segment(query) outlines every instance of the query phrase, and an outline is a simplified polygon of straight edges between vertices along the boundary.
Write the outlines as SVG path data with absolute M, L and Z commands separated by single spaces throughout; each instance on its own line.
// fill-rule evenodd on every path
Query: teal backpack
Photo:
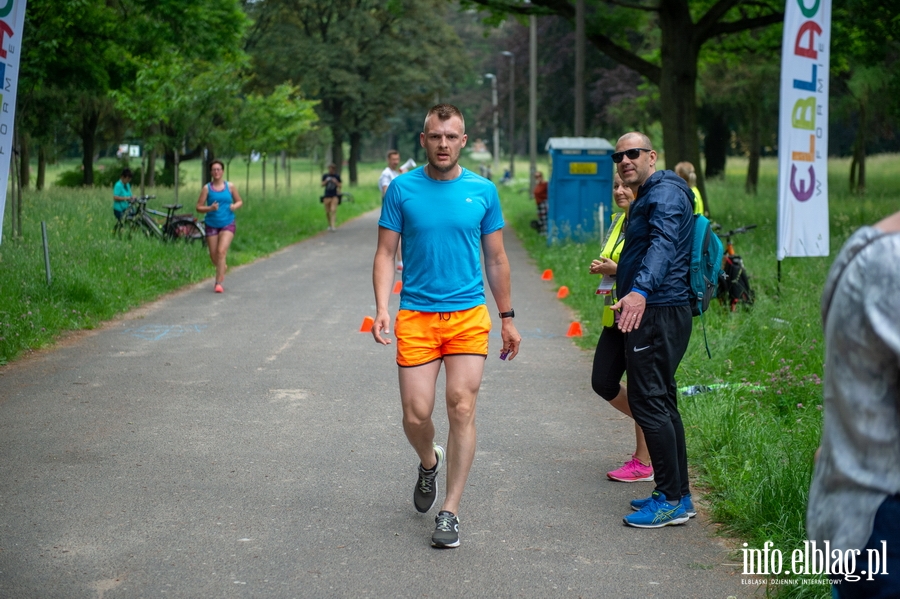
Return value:
M 694 216 L 690 271 L 691 307 L 693 316 L 700 316 L 703 327 L 704 338 L 707 354 L 711 358 L 702 317 L 703 313 L 708 310 L 710 302 L 717 294 L 720 277 L 722 273 L 722 262 L 724 251 L 722 242 L 712 229 L 711 224 L 708 218 L 701 214 Z

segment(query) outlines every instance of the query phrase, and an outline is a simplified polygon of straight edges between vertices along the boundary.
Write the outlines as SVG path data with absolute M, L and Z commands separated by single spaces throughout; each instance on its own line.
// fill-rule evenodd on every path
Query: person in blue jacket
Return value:
M 243 201 L 234 184 L 224 180 L 224 163 L 215 159 L 210 166 L 211 181 L 202 188 L 196 207 L 196 211 L 206 215 L 204 222 L 210 258 L 216 269 L 214 292 L 224 293 L 224 278 L 227 268 L 226 259 L 227 253 L 236 232 L 234 212 L 242 206 Z
M 687 522 L 692 511 L 683 424 L 678 410 L 675 373 L 688 345 L 692 329 L 689 277 L 693 231 L 692 193 L 685 182 L 672 171 L 656 171 L 656 154 L 648 137 L 638 131 L 624 134 L 618 141 L 612 159 L 623 182 L 631 188 L 635 197 L 630 209 L 624 244 L 617 268 L 617 285 L 620 300 L 610 308 L 620 311 L 618 326 L 625 335 L 626 368 L 628 384 L 628 402 L 635 420 L 644 432 L 654 470 L 656 487 L 650 497 L 632 500 L 632 508 L 638 511 L 623 517 L 626 525 L 644 528 L 654 528 Z

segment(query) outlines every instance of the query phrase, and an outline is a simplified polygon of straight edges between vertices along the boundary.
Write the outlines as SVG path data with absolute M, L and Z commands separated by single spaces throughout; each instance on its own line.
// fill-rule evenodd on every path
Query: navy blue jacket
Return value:
M 630 207 L 624 245 L 617 268 L 617 286 L 622 297 L 634 289 L 646 294 L 648 306 L 676 306 L 689 305 L 690 291 L 689 278 L 693 229 L 693 193 L 684 181 L 671 170 L 654 172 L 640 187 L 636 198 Z

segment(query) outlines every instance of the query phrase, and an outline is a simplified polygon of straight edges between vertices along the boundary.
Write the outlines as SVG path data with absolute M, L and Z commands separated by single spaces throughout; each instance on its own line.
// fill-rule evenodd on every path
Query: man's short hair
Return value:
M 130 178 L 134 175 L 133 174 L 130 168 L 124 168 L 122 171 L 120 179 L 121 178 Z
M 642 146 L 652 151 L 653 147 L 651 140 L 646 134 L 638 131 L 633 131 L 622 135 L 619 139 L 619 141 L 629 138 L 634 137 L 638 137 Z
M 392 149 L 387 151 L 386 156 L 389 160 L 391 156 L 400 154 L 398 150 L 394 149 Z
M 445 121 L 455 116 L 461 120 L 463 128 L 463 134 L 465 131 L 465 121 L 462 113 L 456 106 L 449 104 L 439 104 L 434 106 L 428 111 L 423 124 L 423 133 L 429 117 L 435 114 L 441 121 Z

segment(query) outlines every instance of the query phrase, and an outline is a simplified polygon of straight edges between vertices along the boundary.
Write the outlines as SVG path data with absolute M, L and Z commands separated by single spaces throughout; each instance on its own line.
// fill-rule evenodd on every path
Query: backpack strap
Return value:
M 705 324 L 703 318 L 703 314 L 702 309 L 700 313 L 701 327 L 703 333 L 705 348 L 709 359 L 711 359 L 711 352 L 708 344 L 707 335 L 705 329 Z

